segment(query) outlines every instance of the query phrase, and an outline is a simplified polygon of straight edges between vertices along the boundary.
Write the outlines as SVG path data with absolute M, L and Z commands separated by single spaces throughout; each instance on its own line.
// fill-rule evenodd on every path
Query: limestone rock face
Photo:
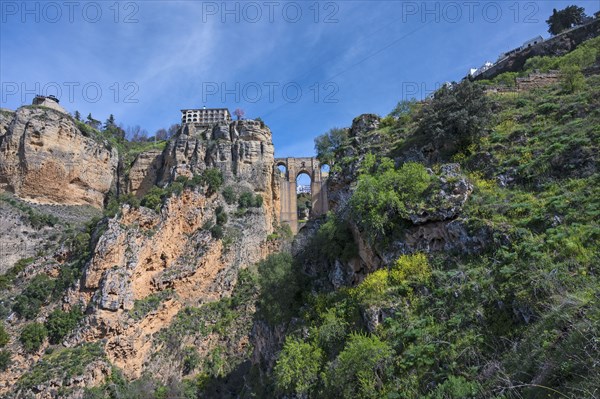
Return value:
M 0 190 L 13 192 L 19 197 L 35 202 L 46 204 L 79 205 L 91 205 L 98 208 L 102 208 L 105 195 L 115 183 L 118 160 L 117 151 L 82 134 L 71 117 L 64 113 L 52 109 L 35 107 L 20 107 L 12 116 L 4 111 L 0 113 Z
M 473 185 L 462 175 L 458 164 L 446 164 L 441 166 L 441 172 L 439 177 L 441 189 L 425 200 L 425 202 L 431 205 L 426 209 L 416 209 L 412 211 L 410 216 L 411 222 L 415 225 L 425 224 L 429 222 L 449 220 L 458 216 L 462 210 L 462 207 L 470 195 L 473 189 Z
M 161 153 L 156 150 L 145 152 L 139 155 L 132 165 L 126 190 L 140 197 L 154 184 L 164 186 L 180 175 L 190 177 L 195 174 L 199 174 L 207 168 L 217 168 L 221 170 L 227 183 L 243 187 L 263 196 L 267 219 L 275 223 L 279 217 L 278 192 L 277 179 L 273 179 L 274 148 L 270 129 L 261 122 L 252 120 L 244 120 L 228 123 L 222 123 L 203 130 L 187 123 Z
M 135 195 L 141 199 L 155 183 L 162 166 L 163 159 L 162 154 L 162 150 L 152 149 L 141 153 L 137 156 L 130 170 L 127 181 L 126 191 Z
M 153 334 L 169 325 L 181 309 L 217 300 L 231 293 L 239 270 L 260 260 L 272 251 L 267 241 L 267 235 L 272 228 L 264 207 L 251 210 L 242 217 L 233 218 L 224 228 L 229 236 L 230 246 L 225 249 L 223 240 L 214 238 L 206 226 L 214 222 L 216 208 L 221 205 L 230 216 L 236 212 L 237 204 L 228 205 L 216 193 L 208 197 L 199 189 L 186 189 L 180 195 L 169 198 L 159 213 L 143 207 L 137 209 L 124 205 L 121 214 L 108 221 L 108 225 L 98 241 L 90 261 L 85 268 L 81 287 L 68 298 L 68 304 L 89 303 L 85 324 L 72 339 L 70 345 L 105 340 L 105 351 L 109 360 L 121 368 L 127 377 L 136 378 L 140 376 L 150 358 L 160 347 L 155 345 Z M 133 312 L 137 302 L 158 295 L 163 299 L 159 308 L 147 314 L 134 317 Z

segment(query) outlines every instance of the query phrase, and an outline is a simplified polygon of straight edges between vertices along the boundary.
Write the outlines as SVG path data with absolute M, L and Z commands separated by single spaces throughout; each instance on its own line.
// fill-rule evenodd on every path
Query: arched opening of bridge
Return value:
M 326 164 L 322 164 L 321 167 L 322 178 L 326 178 L 329 175 L 330 171 L 330 165 Z
M 311 185 L 312 181 L 311 176 L 307 172 L 303 171 L 297 175 L 296 182 L 297 207 L 298 223 L 304 223 L 308 220 L 311 215 L 312 209 L 312 189 Z
M 287 173 L 287 168 L 285 164 L 281 163 L 277 165 L 277 169 L 279 170 L 283 177 L 285 177 Z

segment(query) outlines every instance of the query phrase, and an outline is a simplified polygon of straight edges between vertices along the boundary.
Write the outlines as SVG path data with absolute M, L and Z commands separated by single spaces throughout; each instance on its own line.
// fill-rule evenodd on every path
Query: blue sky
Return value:
M 572 4 L 583 6 L 589 15 L 599 10 L 599 1 L 430 1 L 306 1 L 284 2 L 116 1 L 28 2 L 1 0 L 0 5 L 0 107 L 12 109 L 30 103 L 35 93 L 60 95 L 61 103 L 70 113 L 76 110 L 104 121 L 111 112 L 123 126 L 140 125 L 151 133 L 179 121 L 181 108 L 219 107 L 242 108 L 249 118 L 260 117 L 271 127 L 277 156 L 308 156 L 314 153 L 313 138 L 333 127 L 350 125 L 353 118 L 362 113 L 387 114 L 399 100 L 413 97 L 422 98 L 446 81 L 460 80 L 471 67 L 477 67 L 537 35 L 548 37 L 546 20 L 554 8 L 560 9 Z

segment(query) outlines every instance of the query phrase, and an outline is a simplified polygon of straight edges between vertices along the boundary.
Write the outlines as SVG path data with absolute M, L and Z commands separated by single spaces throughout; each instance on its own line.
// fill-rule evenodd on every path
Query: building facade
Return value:
M 194 124 L 207 126 L 223 122 L 229 123 L 232 119 L 228 109 L 226 108 L 216 108 L 210 109 L 205 108 L 201 109 L 187 109 L 181 110 L 182 114 L 182 118 L 181 120 L 182 124 Z

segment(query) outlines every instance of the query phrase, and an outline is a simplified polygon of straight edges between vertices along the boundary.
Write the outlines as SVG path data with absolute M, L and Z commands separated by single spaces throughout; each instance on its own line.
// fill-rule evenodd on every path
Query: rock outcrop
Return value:
M 153 184 L 164 186 L 178 176 L 191 176 L 200 173 L 207 168 L 217 168 L 221 170 L 227 184 L 243 187 L 263 196 L 267 217 L 276 224 L 279 216 L 278 200 L 279 196 L 277 182 L 273 176 L 274 148 L 270 129 L 261 122 L 252 120 L 243 120 L 218 124 L 210 128 L 197 128 L 192 124 L 186 124 L 161 153 L 156 150 L 141 153 L 132 164 L 128 179 L 127 190 L 141 198 Z
M 34 202 L 46 204 L 79 205 L 90 205 L 102 209 L 105 196 L 115 184 L 118 161 L 118 152 L 99 140 L 84 135 L 77 127 L 74 121 L 69 115 L 50 108 L 34 106 L 20 107 L 14 114 L 4 111 L 0 112 L 0 190 L 12 192 L 19 197 Z

